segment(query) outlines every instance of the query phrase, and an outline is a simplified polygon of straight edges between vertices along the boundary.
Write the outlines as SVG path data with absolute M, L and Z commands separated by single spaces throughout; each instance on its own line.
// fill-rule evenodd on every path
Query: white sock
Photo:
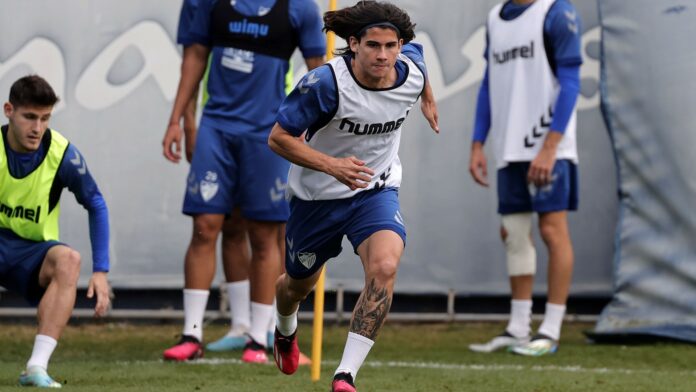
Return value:
M 272 316 L 269 321 L 267 332 L 272 334 L 275 332 L 276 324 L 276 317 L 274 317 Z M 273 306 L 274 309 L 276 309 L 276 303 L 275 298 L 272 306 Z
M 190 289 L 183 289 L 184 302 L 184 324 L 183 335 L 187 335 L 195 337 L 202 342 L 203 332 L 202 327 L 204 315 L 206 309 L 209 292 L 208 290 Z
M 267 343 L 267 330 L 270 320 L 273 317 L 274 305 L 251 302 L 251 327 L 249 331 L 249 334 L 253 340 L 265 347 Z
M 509 333 L 516 337 L 525 337 L 529 336 L 531 329 L 532 300 L 518 300 L 512 299 L 511 304 L 510 319 L 506 329 Z
M 546 302 L 546 309 L 544 319 L 539 329 L 539 333 L 550 337 L 555 340 L 559 340 L 560 336 L 561 327 L 567 306 Z
M 352 375 L 353 380 L 355 380 L 359 370 L 374 343 L 374 341 L 363 336 L 349 331 L 341 362 L 335 372 L 335 374 L 342 373 L 348 373 Z
M 48 365 L 49 360 L 57 344 L 56 340 L 50 336 L 38 334 L 35 338 L 32 354 L 27 363 L 27 368 L 37 366 L 46 370 Z
M 297 316 L 298 310 L 297 310 L 289 315 L 282 315 L 276 310 L 276 326 L 281 335 L 286 336 L 286 337 L 292 335 L 297 329 L 298 322 L 297 321 Z
M 230 309 L 231 325 L 231 330 L 248 332 L 250 325 L 250 284 L 249 279 L 235 282 L 227 282 L 226 285 Z

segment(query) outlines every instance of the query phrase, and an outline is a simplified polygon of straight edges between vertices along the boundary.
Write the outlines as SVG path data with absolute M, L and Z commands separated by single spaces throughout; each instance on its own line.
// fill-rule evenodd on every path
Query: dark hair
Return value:
M 45 79 L 37 75 L 29 75 L 19 79 L 13 83 L 10 89 L 9 98 L 9 102 L 15 107 L 21 107 L 34 106 L 43 107 L 54 106 L 59 100 L 53 89 Z
M 368 26 L 375 25 L 375 27 L 394 28 L 398 29 L 397 34 L 406 44 L 415 38 L 415 24 L 411 22 L 409 15 L 403 10 L 390 3 L 374 1 L 360 1 L 353 6 L 334 11 L 329 11 L 325 13 L 323 18 L 324 24 L 323 31 L 332 31 L 338 36 L 344 39 L 349 43 L 349 37 L 354 37 L 359 41 L 365 34 Z M 352 53 L 349 46 L 336 50 L 336 55 L 343 55 Z

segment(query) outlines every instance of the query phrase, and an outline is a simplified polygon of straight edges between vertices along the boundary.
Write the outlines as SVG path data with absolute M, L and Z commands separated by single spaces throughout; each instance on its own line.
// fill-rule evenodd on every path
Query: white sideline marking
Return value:
M 500 364 L 465 364 L 430 362 L 384 361 L 366 361 L 362 367 L 382 368 L 442 369 L 447 370 L 476 371 L 528 371 L 547 372 L 545 371 L 576 373 L 615 374 L 629 374 L 655 373 L 656 369 L 642 369 L 602 368 L 588 368 L 578 365 L 559 366 L 553 365 L 538 366 L 540 365 L 531 366 Z M 227 358 L 205 358 L 181 363 L 188 365 L 248 365 L 239 359 Z M 118 361 L 117 363 L 124 366 L 131 365 L 166 363 L 162 360 L 154 361 Z M 696 371 L 668 371 L 656 371 L 666 373 L 692 376 L 696 377 Z M 332 360 L 324 360 L 321 365 L 334 366 L 338 365 L 338 361 Z M 276 366 L 271 360 L 267 365 Z

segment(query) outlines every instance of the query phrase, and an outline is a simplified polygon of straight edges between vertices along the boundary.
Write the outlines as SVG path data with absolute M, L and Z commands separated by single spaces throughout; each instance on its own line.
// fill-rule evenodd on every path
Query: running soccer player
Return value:
M 272 149 L 293 163 L 289 174 L 290 212 L 286 234 L 286 273 L 279 278 L 276 286 L 277 326 L 274 348 L 275 363 L 283 373 L 292 374 L 297 370 L 299 353 L 297 343 L 297 312 L 300 303 L 313 288 L 326 261 L 340 253 L 343 235 L 347 236 L 361 260 L 365 274 L 365 286 L 355 307 L 343 355 L 332 382 L 332 391 L 355 391 L 354 380 L 374 342 L 391 306 L 395 277 L 407 236 L 399 207 L 398 194 L 402 173 L 398 150 L 403 123 L 412 107 L 423 93 L 421 107 L 432 128 L 438 132 L 436 104 L 427 81 L 421 46 L 409 43 L 414 37 L 414 26 L 407 13 L 392 4 L 372 1 L 361 1 L 354 6 L 325 13 L 324 30 L 334 32 L 348 43 L 339 56 L 305 76 L 281 106 L 269 140 Z M 304 141 L 300 136 L 306 131 Z
M 493 151 L 497 159 L 498 211 L 502 217 L 501 235 L 506 248 L 508 270 L 512 292 L 510 320 L 504 332 L 487 343 L 470 345 L 471 351 L 488 352 L 510 347 L 514 353 L 532 356 L 554 353 L 557 349 L 572 275 L 573 253 L 567 222 L 567 211 L 576 210 L 578 202 L 576 130 L 575 106 L 580 86 L 579 70 L 582 62 L 580 50 L 580 19 L 571 3 L 565 0 L 512 0 L 496 6 L 489 13 L 486 51 L 487 67 L 479 92 L 472 144 L 469 170 L 474 180 L 482 186 L 488 186 L 486 157 L 482 148 L 490 130 L 493 140 Z M 539 215 L 539 231 L 549 253 L 548 290 L 545 316 L 537 334 L 530 338 L 533 282 L 536 269 L 536 254 L 531 234 L 533 212 Z
M 88 286 L 87 298 L 96 296 L 95 317 L 105 316 L 110 304 L 107 276 L 109 269 L 109 227 L 107 206 L 78 149 L 59 133 L 47 126 L 58 98 L 50 85 L 41 77 L 34 75 L 18 79 L 10 88 L 9 101 L 4 104 L 3 109 L 9 123 L 1 127 L 0 150 L 0 286 L 21 294 L 33 305 L 37 305 L 38 333 L 35 338 L 32 354 L 19 378 L 19 385 L 58 388 L 63 385 L 53 380 L 47 373 L 48 362 L 67 323 L 74 307 L 81 260 L 80 254 L 59 240 L 60 194 L 66 187 L 89 213 L 89 227 L 93 258 L 93 273 Z

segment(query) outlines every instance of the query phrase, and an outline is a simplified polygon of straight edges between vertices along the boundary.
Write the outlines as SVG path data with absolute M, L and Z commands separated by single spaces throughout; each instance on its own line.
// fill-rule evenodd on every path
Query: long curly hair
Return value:
M 370 0 L 361 0 L 353 6 L 344 8 L 339 10 L 326 12 L 323 18 L 324 24 L 323 31 L 332 31 L 338 36 L 349 42 L 349 37 L 354 37 L 359 41 L 365 35 L 366 31 L 365 27 L 374 24 L 382 22 L 395 26 L 398 30 L 397 35 L 402 39 L 404 44 L 409 42 L 415 38 L 415 25 L 405 11 L 390 3 Z M 349 46 L 336 50 L 337 55 L 353 54 Z M 387 25 L 384 27 L 391 27 Z

